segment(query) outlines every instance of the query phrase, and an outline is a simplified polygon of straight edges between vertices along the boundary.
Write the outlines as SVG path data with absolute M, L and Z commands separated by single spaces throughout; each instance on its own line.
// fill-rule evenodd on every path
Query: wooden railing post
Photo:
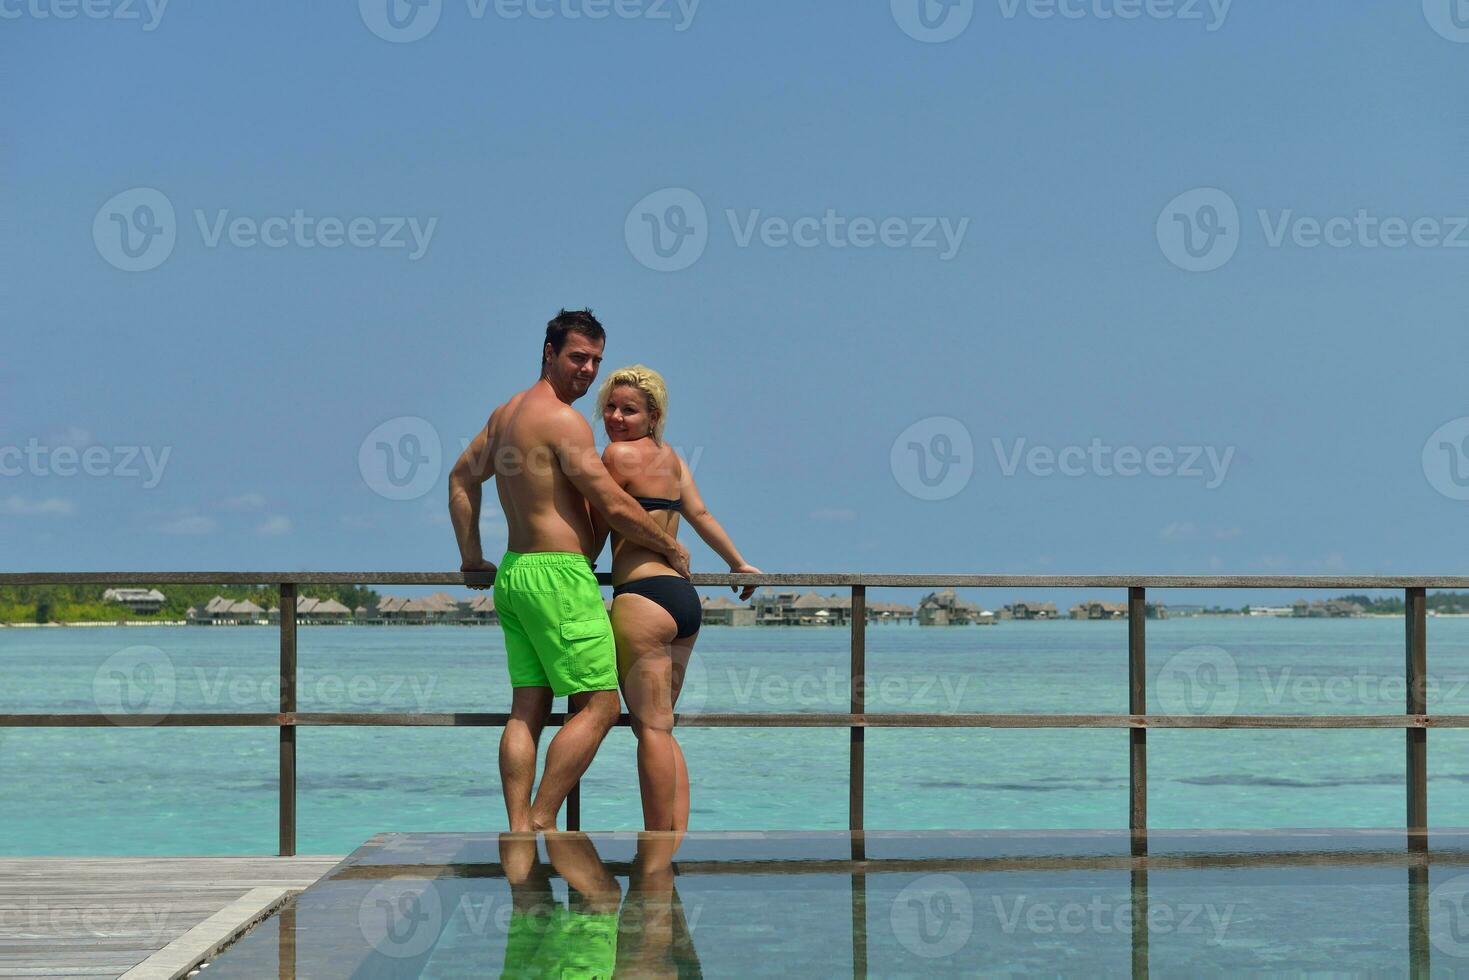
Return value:
M 1417 586 L 1405 589 L 1406 675 L 1407 694 L 1406 712 L 1410 715 L 1426 715 L 1428 711 L 1426 695 L 1426 590 Z M 1407 727 L 1406 732 L 1406 746 L 1407 828 L 1412 842 L 1414 833 L 1427 831 L 1427 788 L 1426 727 Z
M 850 712 L 854 717 L 865 714 L 865 629 L 866 621 L 864 585 L 853 585 L 851 609 L 851 642 L 850 657 L 851 691 Z M 865 782 L 865 727 L 855 723 L 850 726 L 849 783 L 849 830 L 861 831 L 864 826 Z
M 865 820 L 865 727 L 854 723 L 849 730 L 849 823 L 851 856 L 853 861 L 865 861 L 865 839 L 863 835 Z M 851 589 L 850 656 L 851 690 L 850 711 L 853 716 L 865 715 L 865 658 L 866 594 L 864 585 L 853 585 Z M 851 938 L 854 979 L 865 980 L 868 974 L 867 895 L 865 872 L 854 868 L 851 875 Z
M 283 715 L 297 712 L 297 585 L 284 582 L 280 587 L 279 658 L 280 682 L 280 710 Z M 279 856 L 295 856 L 296 849 L 296 725 L 282 723 L 279 728 Z
M 1146 695 L 1146 590 L 1141 587 L 1129 587 L 1128 592 L 1128 634 L 1129 714 L 1142 715 L 1147 714 Z M 1132 835 L 1134 854 L 1146 853 L 1147 809 L 1146 728 L 1133 727 L 1129 729 L 1130 754 L 1129 773 L 1130 778 L 1129 825 Z

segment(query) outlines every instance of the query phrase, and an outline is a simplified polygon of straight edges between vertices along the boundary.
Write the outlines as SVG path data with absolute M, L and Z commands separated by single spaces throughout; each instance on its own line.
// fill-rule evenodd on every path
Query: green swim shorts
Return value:
M 550 687 L 556 696 L 618 688 L 615 645 L 604 601 L 589 560 L 581 553 L 551 552 L 520 553 L 507 551 L 498 566 L 494 583 L 495 609 L 504 633 L 511 687 Z
M 611 980 L 616 966 L 619 916 L 617 912 L 589 914 L 575 912 L 558 905 L 540 912 L 512 911 L 501 980 L 525 978 L 596 978 Z

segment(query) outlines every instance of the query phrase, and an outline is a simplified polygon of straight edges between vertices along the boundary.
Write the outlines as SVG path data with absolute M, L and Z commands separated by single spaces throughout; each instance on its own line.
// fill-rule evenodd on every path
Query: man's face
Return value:
M 595 380 L 602 360 L 604 342 L 596 341 L 576 332 L 572 332 L 567 334 L 560 354 L 552 353 L 548 372 L 554 385 L 560 390 L 568 393 L 572 401 L 586 393 Z M 552 350 L 548 343 L 547 350 Z

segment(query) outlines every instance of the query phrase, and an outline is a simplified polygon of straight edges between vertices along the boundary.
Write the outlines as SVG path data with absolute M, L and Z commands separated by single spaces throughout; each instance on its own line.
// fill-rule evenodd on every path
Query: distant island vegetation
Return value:
M 215 596 L 236 600 L 248 600 L 265 609 L 279 606 L 279 587 L 270 586 L 171 585 L 164 588 L 164 599 L 158 612 L 139 612 L 117 602 L 103 600 L 104 593 L 113 588 L 136 588 L 128 585 L 109 586 L 97 585 L 49 586 L 0 587 L 0 623 L 57 623 L 143 621 L 183 621 L 189 607 L 203 607 Z M 376 605 L 380 595 L 374 590 L 360 586 L 298 586 L 298 595 L 303 598 L 336 599 L 349 609 Z
M 0 624 L 147 622 L 183 622 L 190 607 L 202 608 L 214 597 L 251 601 L 264 610 L 279 606 L 279 588 L 272 586 L 173 585 L 164 587 L 161 607 L 155 612 L 141 611 L 103 597 L 111 589 L 138 588 L 121 584 L 116 586 L 93 585 L 0 587 Z M 304 585 L 297 588 L 300 598 L 334 599 L 348 609 L 377 608 L 382 598 L 376 590 L 361 586 Z M 1359 593 L 1334 597 L 1332 603 L 1355 604 L 1363 615 L 1403 615 L 1405 605 L 1400 595 L 1373 598 Z M 1469 592 L 1432 592 L 1426 596 L 1427 611 L 1439 614 L 1469 614 Z M 1250 615 L 1251 605 L 1239 607 L 1177 607 L 1183 615 Z M 1255 606 L 1256 613 L 1271 607 Z

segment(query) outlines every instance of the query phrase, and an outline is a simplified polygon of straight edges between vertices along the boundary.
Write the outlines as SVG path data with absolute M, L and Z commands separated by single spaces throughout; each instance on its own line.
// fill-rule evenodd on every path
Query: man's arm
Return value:
M 561 469 L 594 510 L 604 516 L 608 525 L 624 538 L 664 555 L 675 570 L 686 578 L 689 574 L 688 552 L 676 539 L 658 526 L 625 490 L 618 486 L 596 452 L 589 424 L 577 413 L 569 408 L 552 422 L 550 435 Z
M 456 462 L 449 476 L 449 511 L 461 557 L 461 570 L 465 572 L 493 572 L 494 566 L 484 560 L 480 538 L 479 524 L 483 484 L 493 477 L 492 453 L 493 447 L 489 432 L 495 417 L 492 413 L 490 422 L 471 442 Z M 471 588 L 484 589 L 489 583 L 470 581 L 467 577 L 466 582 Z

